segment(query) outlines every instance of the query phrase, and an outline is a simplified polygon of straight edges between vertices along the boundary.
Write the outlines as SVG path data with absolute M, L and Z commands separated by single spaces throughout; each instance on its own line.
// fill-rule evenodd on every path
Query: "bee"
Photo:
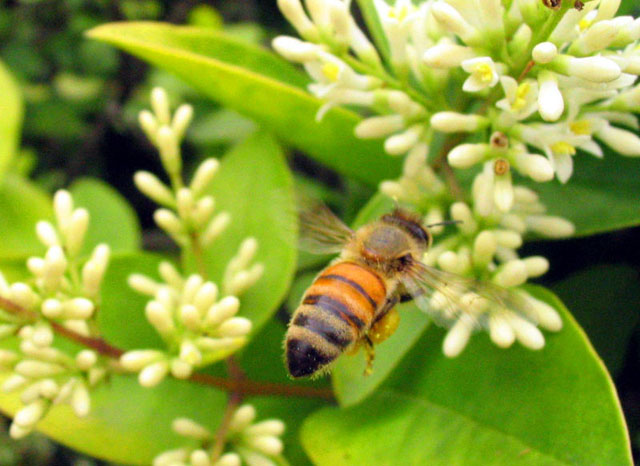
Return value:
M 461 314 L 460 297 L 468 294 L 511 307 L 518 306 L 515 296 L 503 288 L 436 269 L 423 263 L 421 259 L 432 244 L 432 236 L 417 214 L 399 208 L 354 231 L 349 228 L 321 203 L 314 203 L 312 207 L 304 208 L 300 214 L 301 248 L 314 253 L 341 253 L 338 257 L 318 275 L 304 294 L 301 303 L 292 316 L 285 339 L 285 356 L 288 373 L 295 378 L 324 374 L 341 354 L 365 348 L 367 359 L 366 375 L 371 372 L 374 355 L 374 345 L 381 343 L 395 332 L 399 323 L 399 316 L 395 306 L 399 303 L 414 300 L 419 308 L 430 314 L 438 324 L 450 325 Z M 446 304 L 435 310 L 429 301 L 437 291 Z

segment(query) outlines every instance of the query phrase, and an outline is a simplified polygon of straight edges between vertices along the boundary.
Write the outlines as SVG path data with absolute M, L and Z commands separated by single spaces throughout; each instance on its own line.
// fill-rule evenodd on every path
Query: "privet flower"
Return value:
M 252 326 L 248 319 L 236 316 L 240 305 L 238 296 L 259 278 L 254 266 L 248 269 L 242 268 L 248 264 L 237 259 L 246 259 L 247 252 L 241 247 L 240 255 L 230 262 L 234 273 L 227 272 L 236 287 L 236 295 L 228 294 L 221 298 L 217 284 L 205 280 L 197 273 L 184 278 L 169 262 L 161 263 L 158 270 L 164 282 L 159 283 L 144 275 L 134 274 L 129 277 L 129 285 L 138 292 L 154 297 L 147 303 L 145 311 L 147 319 L 167 344 L 167 351 L 147 349 L 129 351 L 121 357 L 120 362 L 125 369 L 139 373 L 139 383 L 144 386 L 155 386 L 169 373 L 178 378 L 188 378 L 194 369 L 225 358 L 244 345 Z M 251 244 L 257 247 L 254 239 L 248 239 Z
M 251 264 L 258 249 L 257 239 L 247 237 L 241 244 L 237 255 L 230 260 L 223 277 L 221 294 L 217 284 L 205 279 L 199 273 L 184 277 L 168 262 L 161 263 L 158 269 L 163 282 L 159 283 L 143 275 L 134 274 L 129 277 L 129 284 L 133 289 L 154 298 L 146 304 L 145 312 L 147 319 L 167 345 L 167 350 L 142 349 L 126 352 L 120 359 L 122 366 L 129 371 L 137 372 L 140 384 L 147 387 L 155 386 L 169 374 L 182 379 L 190 377 L 194 369 L 225 358 L 244 345 L 252 325 L 248 319 L 236 316 L 240 305 L 239 297 L 262 276 L 265 267 L 259 263 Z M 182 162 L 179 144 L 192 117 L 192 108 L 183 104 L 171 115 L 166 92 L 159 87 L 152 91 L 151 101 L 153 112 L 143 110 L 139 117 L 140 124 L 152 143 L 158 148 L 163 166 L 171 181 L 170 186 L 164 185 L 154 174 L 139 171 L 135 176 L 135 183 L 141 191 L 162 206 L 154 215 L 155 222 L 182 247 L 191 249 L 196 257 L 223 232 L 231 220 L 227 212 L 215 214 L 215 199 L 210 195 L 205 195 L 206 190 L 218 170 L 219 164 L 216 159 L 207 159 L 197 168 L 189 185 L 185 186 L 180 173 Z
M 192 234 L 198 233 L 198 240 L 203 247 L 210 245 L 226 227 L 231 219 L 227 212 L 215 213 L 215 199 L 210 195 L 205 194 L 206 189 L 218 171 L 219 163 L 216 159 L 207 159 L 197 168 L 189 185 L 185 187 L 181 176 L 182 163 L 180 144 L 194 113 L 190 105 L 181 105 L 171 116 L 167 94 L 162 88 L 153 88 L 151 96 L 152 112 L 147 110 L 140 112 L 139 121 L 146 135 L 159 151 L 162 164 L 172 184 L 168 187 L 154 174 L 144 171 L 137 172 L 134 177 L 134 181 L 139 190 L 163 207 L 155 211 L 154 218 L 157 225 L 163 230 L 178 244 L 183 247 L 188 245 Z
M 172 428 L 178 434 L 200 443 L 199 447 L 185 447 L 165 452 L 157 456 L 153 462 L 153 466 L 167 466 L 179 464 L 193 466 L 209 465 L 214 466 L 240 466 L 243 461 L 250 465 L 262 465 L 266 466 L 280 464 L 275 461 L 281 454 L 284 446 L 280 437 L 284 432 L 285 426 L 281 420 L 271 419 L 255 423 L 256 411 L 252 405 L 246 404 L 238 407 L 231 419 L 226 434 L 223 453 L 215 457 L 211 447 L 215 444 L 215 435 L 205 427 L 188 418 L 178 418 L 173 421 Z
M 483 326 L 497 345 L 504 347 L 516 340 L 533 349 L 545 344 L 537 326 L 551 331 L 560 329 L 561 321 L 549 307 L 518 291 L 521 284 L 545 272 L 549 265 L 544 258 L 521 258 L 517 252 L 525 232 L 557 239 L 574 234 L 572 222 L 549 214 L 533 190 L 521 186 L 522 176 L 536 182 L 569 183 L 574 165 L 586 153 L 603 158 L 605 145 L 622 156 L 640 157 L 640 138 L 633 132 L 640 127 L 634 113 L 640 112 L 640 20 L 627 16 L 615 18 L 619 1 L 594 0 L 574 8 L 573 1 L 549 5 L 531 0 L 500 1 L 442 0 L 372 2 L 388 47 L 385 54 L 367 48 L 366 61 L 354 39 L 362 34 L 344 14 L 354 2 L 338 0 L 280 0 L 280 8 L 302 38 L 277 37 L 272 44 L 285 58 L 304 65 L 314 81 L 308 89 L 324 102 L 318 116 L 337 104 L 364 108 L 366 116 L 354 129 L 358 138 L 380 138 L 388 155 L 404 157 L 404 169 L 399 179 L 382 181 L 379 189 L 390 197 L 413 206 L 425 216 L 425 223 L 436 223 L 448 217 L 460 221 L 456 229 L 433 227 L 433 233 L 442 237 L 425 256 L 427 264 L 516 291 L 527 304 L 520 310 L 496 309 L 470 297 L 456 310 L 459 320 L 454 322 L 443 349 L 452 356 L 463 349 L 472 331 Z M 475 169 L 468 186 L 458 186 L 457 170 Z M 340 15 L 320 14 L 321 9 L 340 9 Z M 344 40 L 331 39 L 339 29 Z
M 69 404 L 78 417 L 86 416 L 90 410 L 90 390 L 104 379 L 108 370 L 107 362 L 93 350 L 82 350 L 75 354 L 54 347 L 54 332 L 50 323 L 54 322 L 84 336 L 93 336 L 91 322 L 99 302 L 100 286 L 109 261 L 110 249 L 105 244 L 98 245 L 83 264 L 80 258 L 89 221 L 89 213 L 84 208 L 75 208 L 71 194 L 62 190 L 55 194 L 53 200 L 55 224 L 45 221 L 37 222 L 36 234 L 47 250 L 44 257 L 32 257 L 27 260 L 27 266 L 33 277 L 29 284 L 24 282 L 8 283 L 0 272 L 0 296 L 22 309 L 22 313 L 13 313 L 0 309 L 0 339 L 17 334 L 20 341 L 17 351 L 0 350 L 0 367 L 10 372 L 2 387 L 3 392 L 21 391 L 20 399 L 24 405 L 16 414 L 10 429 L 10 436 L 20 438 L 31 432 L 52 406 L 63 403 Z

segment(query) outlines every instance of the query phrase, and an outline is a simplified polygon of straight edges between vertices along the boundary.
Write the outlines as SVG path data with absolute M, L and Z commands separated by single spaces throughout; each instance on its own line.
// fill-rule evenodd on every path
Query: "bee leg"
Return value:
M 363 344 L 365 349 L 366 361 L 366 366 L 364 372 L 364 376 L 369 376 L 373 371 L 373 362 L 375 358 L 375 350 L 374 345 L 368 335 L 364 335 Z

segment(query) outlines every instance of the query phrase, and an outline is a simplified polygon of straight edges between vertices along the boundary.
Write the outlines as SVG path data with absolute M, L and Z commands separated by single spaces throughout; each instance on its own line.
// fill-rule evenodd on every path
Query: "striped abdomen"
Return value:
M 289 373 L 294 377 L 301 377 L 311 375 L 336 359 L 347 347 L 361 338 L 369 329 L 377 311 L 384 304 L 386 296 L 386 287 L 382 279 L 372 270 L 352 262 L 342 262 L 329 267 L 322 272 L 306 292 L 301 304 L 294 314 L 286 337 L 286 356 Z

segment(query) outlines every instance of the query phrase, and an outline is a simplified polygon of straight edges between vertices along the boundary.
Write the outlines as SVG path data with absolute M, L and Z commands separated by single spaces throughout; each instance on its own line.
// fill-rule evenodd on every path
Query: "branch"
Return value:
M 246 379 L 244 375 L 233 359 L 228 362 L 231 378 L 217 377 L 201 373 L 194 373 L 187 380 L 199 384 L 211 386 L 226 391 L 231 392 L 230 401 L 236 396 L 252 395 L 312 398 L 333 399 L 332 390 L 312 387 L 298 386 L 277 383 L 261 382 Z M 87 337 L 67 328 L 55 321 L 47 320 L 56 334 L 89 348 L 104 356 L 117 360 L 126 351 L 112 345 L 102 338 L 96 337 Z M 0 296 L 0 308 L 29 322 L 33 322 L 41 318 L 38 314 L 21 306 L 10 300 Z

